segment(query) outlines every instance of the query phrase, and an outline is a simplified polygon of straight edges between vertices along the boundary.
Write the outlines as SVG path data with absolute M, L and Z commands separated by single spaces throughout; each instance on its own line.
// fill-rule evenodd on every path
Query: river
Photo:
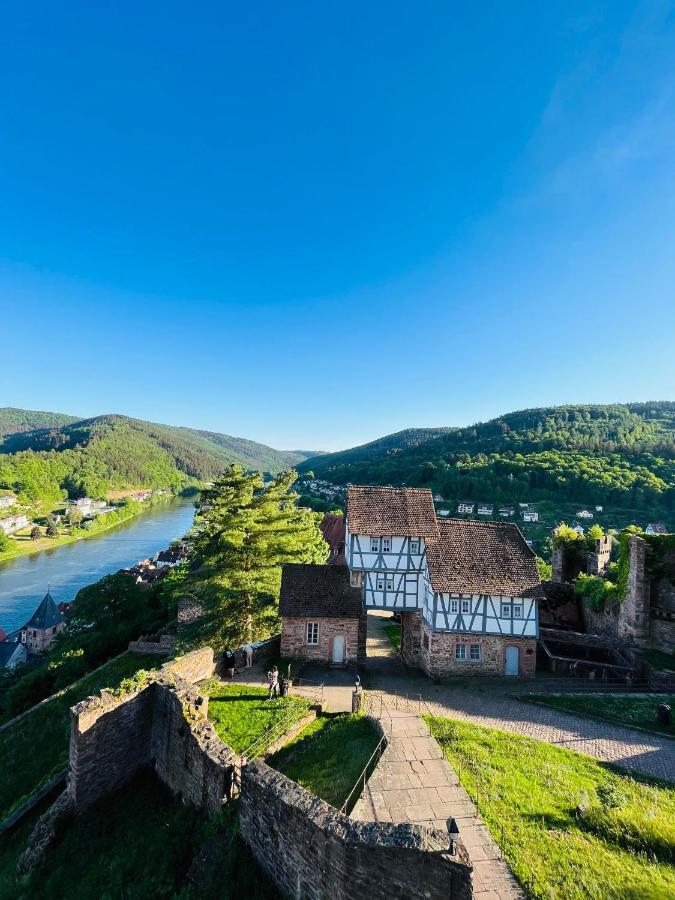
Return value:
M 49 587 L 56 603 L 73 600 L 79 589 L 105 576 L 153 555 L 190 529 L 194 515 L 194 498 L 155 505 L 133 519 L 118 525 L 100 534 L 49 550 L 25 556 L 0 564 L 0 624 L 8 633 L 21 627 L 30 617 Z

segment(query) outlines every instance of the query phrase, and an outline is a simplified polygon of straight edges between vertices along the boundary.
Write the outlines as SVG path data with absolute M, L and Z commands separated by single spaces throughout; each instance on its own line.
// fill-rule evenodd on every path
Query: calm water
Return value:
M 33 612 L 49 586 L 56 602 L 71 601 L 79 589 L 121 568 L 129 566 L 167 547 L 172 540 L 182 536 L 191 526 L 194 514 L 194 499 L 156 505 L 130 522 L 121 524 L 99 535 L 49 550 L 0 564 L 0 625 L 8 632 L 21 627 Z

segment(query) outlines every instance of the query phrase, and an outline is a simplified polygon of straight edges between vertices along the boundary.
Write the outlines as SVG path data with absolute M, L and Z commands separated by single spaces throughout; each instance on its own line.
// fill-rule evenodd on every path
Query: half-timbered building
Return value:
M 534 674 L 538 633 L 538 600 L 543 595 L 534 555 L 515 523 L 437 519 L 430 490 L 350 486 L 347 496 L 346 535 L 347 560 L 352 584 L 361 588 L 365 609 L 387 609 L 400 613 L 402 626 L 402 654 L 406 662 L 434 676 L 460 672 L 517 675 Z

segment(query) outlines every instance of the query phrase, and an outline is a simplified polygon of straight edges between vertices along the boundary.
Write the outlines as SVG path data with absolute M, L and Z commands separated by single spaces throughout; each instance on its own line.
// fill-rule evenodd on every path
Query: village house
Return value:
M 530 508 L 523 510 L 523 522 L 538 522 L 539 518 L 539 513 L 535 509 Z
M 601 505 L 596 505 L 595 508 L 596 512 L 603 512 L 603 506 Z
M 485 503 L 479 503 L 477 509 L 477 514 L 484 516 L 492 516 L 494 507 L 493 508 L 493 504 Z
M 538 601 L 543 595 L 535 557 L 515 523 L 436 519 L 431 492 L 423 489 L 389 489 L 373 487 L 350 486 L 347 496 L 346 545 L 351 584 L 361 588 L 365 609 L 387 609 L 400 614 L 402 630 L 402 654 L 405 661 L 436 677 L 459 672 L 463 674 L 534 675 L 538 632 Z
M 31 523 L 26 514 L 17 514 L 0 519 L 0 527 L 7 536 L 28 527 Z
M 590 510 L 582 509 L 576 513 L 577 518 L 589 519 L 593 519 L 593 514 Z
M 474 510 L 474 504 L 470 502 L 465 501 L 459 503 L 457 510 L 459 514 L 472 514 Z
M 343 515 L 326 513 L 320 525 L 320 529 L 325 540 L 328 544 L 330 548 L 330 554 L 327 565 L 346 565 L 345 548 L 345 520 Z
M 664 523 L 658 522 L 654 522 L 647 525 L 645 529 L 645 533 L 649 535 L 665 535 L 670 533 Z
M 21 641 L 26 647 L 29 652 L 39 653 L 47 650 L 53 641 L 55 636 L 63 630 L 65 626 L 64 616 L 57 607 L 49 591 L 48 591 L 28 622 L 20 630 Z
M 435 502 L 442 502 L 445 500 L 444 499 L 440 494 L 436 494 L 433 498 Z
M 365 661 L 367 621 L 362 602 L 361 591 L 350 584 L 350 574 L 347 566 L 335 565 L 285 564 L 282 568 L 282 577 L 279 610 L 282 621 L 281 656 L 340 666 Z
M 573 526 L 572 530 L 576 532 L 578 534 L 582 536 L 584 535 L 585 531 L 583 527 L 580 523 L 575 523 Z
M 509 517 L 515 515 L 515 508 L 512 506 L 499 506 L 499 515 L 503 517 Z
M 7 493 L 8 494 L 0 494 L 0 508 L 6 508 L 15 505 L 17 502 L 17 498 L 15 495 Z

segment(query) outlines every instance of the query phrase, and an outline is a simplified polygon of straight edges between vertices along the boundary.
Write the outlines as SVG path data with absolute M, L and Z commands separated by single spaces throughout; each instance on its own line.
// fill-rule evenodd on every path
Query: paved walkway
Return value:
M 482 821 L 475 806 L 459 783 L 457 777 L 422 719 L 405 711 L 387 711 L 380 721 L 387 736 L 387 747 L 351 814 L 351 818 L 363 821 L 407 822 L 447 830 L 448 819 L 454 817 L 459 828 L 459 834 L 474 867 L 473 884 L 474 895 L 482 900 L 510 900 L 524 896 Z

